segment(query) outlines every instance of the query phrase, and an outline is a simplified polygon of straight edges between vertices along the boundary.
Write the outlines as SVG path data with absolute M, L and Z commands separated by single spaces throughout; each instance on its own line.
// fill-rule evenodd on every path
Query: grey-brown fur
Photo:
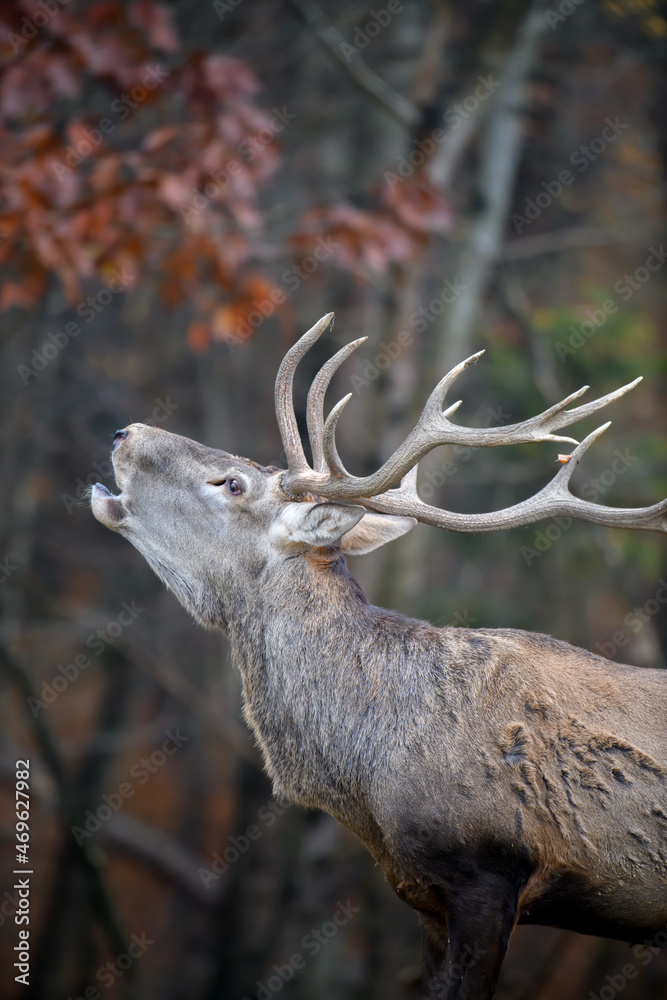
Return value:
M 342 549 L 363 551 L 403 532 L 411 525 L 352 506 L 290 502 L 280 490 L 280 473 L 155 428 L 134 424 L 114 455 L 119 498 L 96 486 L 92 502 L 96 518 L 129 538 L 199 623 L 227 633 L 243 683 L 246 717 L 262 750 L 277 795 L 328 811 L 364 840 L 400 896 L 421 912 L 425 948 L 424 999 L 481 1000 L 491 997 L 510 934 L 517 919 L 640 941 L 667 926 L 667 673 L 619 665 L 549 637 L 514 630 L 439 628 L 370 605 L 348 572 Z M 243 485 L 241 497 L 212 482 L 233 478 Z

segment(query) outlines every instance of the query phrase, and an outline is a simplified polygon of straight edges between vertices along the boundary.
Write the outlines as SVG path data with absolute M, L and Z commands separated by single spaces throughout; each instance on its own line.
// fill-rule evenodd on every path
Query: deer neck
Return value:
M 318 550 L 265 570 L 256 581 L 251 593 L 245 596 L 243 613 L 235 617 L 228 628 L 234 656 L 243 680 L 244 714 L 260 745 L 277 795 L 306 806 L 324 808 L 351 825 L 350 811 L 367 812 L 368 751 L 366 745 L 371 733 L 367 714 L 374 703 L 376 682 L 367 652 L 373 638 L 367 626 L 374 610 L 348 571 L 343 556 L 337 551 Z
M 243 680 L 244 714 L 260 746 L 277 795 L 295 803 L 324 809 L 356 832 L 374 851 L 376 831 L 368 828 L 377 790 L 374 783 L 391 758 L 423 738 L 414 706 L 434 702 L 434 678 L 444 665 L 442 630 L 370 605 L 348 571 L 341 553 L 319 553 L 287 561 L 279 571 L 271 571 L 259 578 L 245 616 L 236 620 L 230 629 L 233 652 Z

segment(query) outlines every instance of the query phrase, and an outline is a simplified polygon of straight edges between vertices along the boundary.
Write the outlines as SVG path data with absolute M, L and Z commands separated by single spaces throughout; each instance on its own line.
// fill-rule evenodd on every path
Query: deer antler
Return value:
M 327 314 L 287 352 L 276 378 L 276 412 L 289 467 L 280 481 L 284 493 L 294 500 L 309 493 L 333 500 L 350 500 L 382 513 L 412 516 L 425 523 L 460 532 L 485 532 L 523 525 L 555 515 L 565 515 L 603 525 L 667 532 L 667 500 L 639 509 L 610 508 L 578 499 L 567 488 L 574 469 L 587 449 L 609 426 L 609 421 L 592 432 L 579 445 L 574 438 L 553 433 L 593 413 L 624 395 L 641 381 L 641 377 L 609 394 L 569 410 L 565 408 L 589 389 L 587 385 L 540 414 L 521 422 L 495 428 L 465 428 L 448 420 L 460 404 L 460 400 L 443 409 L 445 397 L 458 375 L 482 356 L 483 350 L 453 368 L 434 388 L 412 432 L 375 474 L 359 478 L 347 472 L 338 454 L 335 441 L 336 425 L 351 394 L 341 399 L 324 422 L 323 399 L 330 380 L 342 363 L 366 338 L 358 339 L 337 352 L 322 368 L 311 385 L 307 406 L 307 423 L 313 456 L 313 469 L 305 459 L 293 407 L 293 375 L 299 361 L 329 325 L 334 314 Z M 438 445 L 498 446 L 534 441 L 570 442 L 577 446 L 552 481 L 530 499 L 500 511 L 470 515 L 446 511 L 421 502 L 417 490 L 417 465 L 421 458 Z M 400 480 L 400 487 L 390 488 Z

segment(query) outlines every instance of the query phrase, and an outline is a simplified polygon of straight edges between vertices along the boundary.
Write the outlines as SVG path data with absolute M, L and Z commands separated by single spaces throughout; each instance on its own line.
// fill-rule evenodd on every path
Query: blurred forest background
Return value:
M 665 140 L 667 18 L 656 0 L 471 1 L 181 0 L 172 4 L 22 0 L 0 3 L 0 200 L 2 447 L 1 638 L 0 996 L 33 1000 L 104 997 L 143 1000 L 355 1000 L 415 1000 L 420 957 L 416 916 L 392 894 L 360 843 L 326 816 L 276 804 L 241 716 L 238 684 L 221 637 L 198 630 L 130 545 L 91 518 L 86 490 L 97 479 L 113 488 L 108 454 L 113 430 L 140 419 L 267 463 L 281 461 L 272 400 L 275 372 L 286 348 L 324 313 L 336 309 L 336 326 L 304 363 L 296 389 L 300 408 L 318 365 L 343 343 L 365 334 L 369 339 L 336 377 L 329 402 L 354 392 L 338 431 L 342 456 L 355 474 L 374 471 L 412 426 L 429 391 L 446 369 L 483 347 L 487 354 L 460 382 L 460 423 L 491 426 L 528 417 L 587 383 L 596 397 L 642 374 L 642 385 L 609 409 L 612 427 L 586 456 L 574 484 L 584 498 L 616 506 L 644 506 L 665 496 L 663 367 Z M 543 631 L 625 662 L 665 666 L 665 547 L 656 534 L 614 531 L 558 519 L 510 532 L 461 537 L 424 527 L 351 567 L 372 600 L 442 624 L 517 627 Z M 615 995 L 623 965 L 637 969 L 622 990 L 626 1000 L 667 998 L 667 955 L 638 959 L 623 944 L 542 928 L 517 929 L 497 992 L 501 1000 L 578 1000 Z M 438 449 L 421 468 L 422 497 L 454 511 L 494 510 L 533 494 L 556 470 L 554 445 L 508 449 Z M 31 982 L 15 984 L 14 761 L 31 758 Z M 296 953 L 304 962 L 288 982 L 279 972 Z

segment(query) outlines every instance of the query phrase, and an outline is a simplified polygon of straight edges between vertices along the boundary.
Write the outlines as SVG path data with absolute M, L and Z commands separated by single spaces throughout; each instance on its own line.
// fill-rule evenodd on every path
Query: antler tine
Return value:
M 324 316 L 289 349 L 282 361 L 275 381 L 275 402 L 276 416 L 290 474 L 311 470 L 305 457 L 294 410 L 293 395 L 293 380 L 296 367 L 310 348 L 327 328 L 334 318 L 334 313 L 329 313 Z
M 553 420 L 552 425 L 554 429 L 560 426 L 566 426 L 588 416 L 624 395 L 642 381 L 643 376 L 638 376 L 636 379 L 622 387 L 594 400 L 570 410 L 563 412 L 562 417 Z M 578 397 L 588 390 L 588 385 L 583 388 L 549 410 L 545 411 L 544 416 L 555 414 L 572 400 Z
M 333 357 L 324 364 L 313 381 L 307 399 L 307 427 L 312 451 L 314 471 L 324 474 L 327 470 L 323 448 L 324 427 L 323 402 L 328 387 L 333 376 L 340 366 L 368 337 L 362 337 L 341 348 Z
M 353 394 L 349 393 L 336 404 L 329 415 L 324 426 L 323 443 L 324 460 L 331 474 L 356 483 L 357 477 L 350 476 L 343 465 L 337 450 L 335 439 L 336 427 L 344 408 Z M 340 487 L 344 489 L 344 485 L 341 481 Z
M 414 499 L 419 499 L 417 491 L 418 469 L 418 465 L 415 465 L 401 480 L 399 487 L 393 490 L 387 492 L 393 496 L 402 496 Z
M 429 419 L 434 420 L 450 415 L 461 404 L 460 400 L 453 404 L 443 413 L 442 407 L 447 393 L 458 376 L 467 368 L 475 364 L 486 351 L 481 350 L 454 367 L 440 380 L 431 393 L 423 409 L 419 424 L 425 425 Z

